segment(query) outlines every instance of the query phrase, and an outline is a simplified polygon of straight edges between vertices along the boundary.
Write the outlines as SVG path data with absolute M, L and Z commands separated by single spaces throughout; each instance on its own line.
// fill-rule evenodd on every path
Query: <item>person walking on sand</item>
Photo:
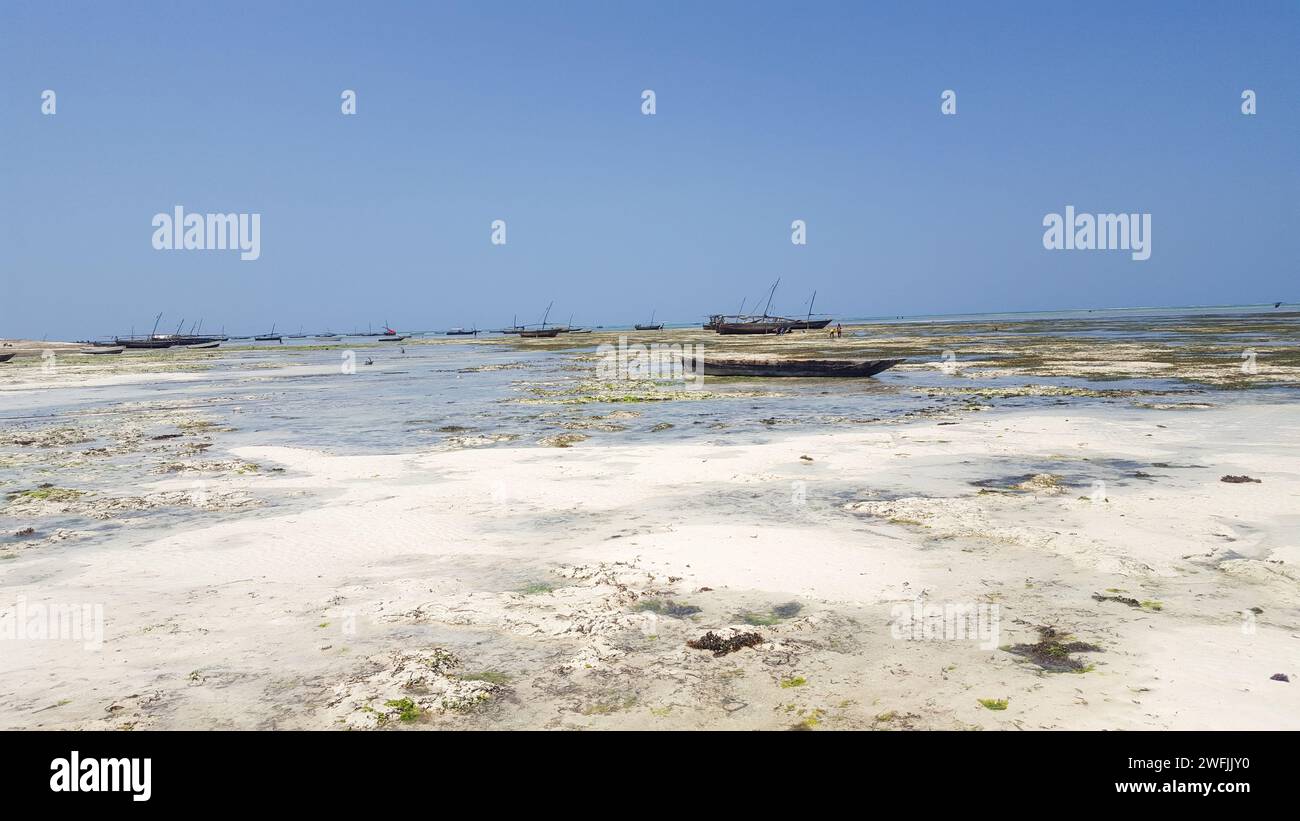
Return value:
M 843 333 L 841 324 L 837 322 L 834 333 L 837 338 L 842 338 Z

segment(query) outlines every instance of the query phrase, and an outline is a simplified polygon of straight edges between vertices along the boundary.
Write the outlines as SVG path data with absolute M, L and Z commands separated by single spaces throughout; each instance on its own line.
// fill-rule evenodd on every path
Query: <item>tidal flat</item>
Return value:
M 1300 314 L 1277 311 L 1225 316 L 1213 313 L 846 324 L 841 339 L 813 331 L 773 337 L 720 337 L 698 328 L 654 332 L 606 331 L 530 341 L 507 336 L 320 345 L 230 345 L 211 351 L 148 351 L 98 358 L 35 342 L 0 371 L 0 726 L 8 728 L 339 728 L 399 731 L 476 728 L 956 729 L 1300 728 L 1300 689 L 1271 677 L 1300 672 Z M 698 391 L 671 380 L 610 380 L 597 375 L 597 345 L 630 343 L 704 344 L 707 353 L 907 360 L 872 380 L 706 378 Z M 37 612 L 98 606 L 100 636 L 43 634 Z M 952 612 L 966 612 L 981 630 L 948 629 Z

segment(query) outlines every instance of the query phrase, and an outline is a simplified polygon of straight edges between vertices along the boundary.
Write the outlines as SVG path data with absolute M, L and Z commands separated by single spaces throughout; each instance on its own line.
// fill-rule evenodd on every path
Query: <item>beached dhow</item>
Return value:
M 548 305 L 539 328 L 523 328 L 516 333 L 523 338 L 547 338 L 556 337 L 561 331 L 561 327 L 555 327 L 547 328 L 547 320 L 550 311 L 553 305 L 553 301 Z
M 156 317 L 153 329 L 147 337 L 137 337 L 132 329 L 131 335 L 127 337 L 115 337 L 112 344 L 116 346 L 121 346 L 128 349 L 162 349 L 169 348 L 173 343 L 167 335 L 157 335 L 157 327 L 161 319 L 161 311 Z
M 694 357 L 683 357 L 683 362 L 686 367 L 706 375 L 738 377 L 858 378 L 872 377 L 906 360 L 899 359 L 864 360 L 854 359 L 783 359 L 771 357 L 727 357 L 705 356 L 697 363 Z
M 655 331 L 662 330 L 664 326 L 662 323 L 658 324 L 654 324 L 655 312 L 653 309 L 649 323 L 643 324 L 638 324 L 634 325 L 634 329 L 640 331 Z

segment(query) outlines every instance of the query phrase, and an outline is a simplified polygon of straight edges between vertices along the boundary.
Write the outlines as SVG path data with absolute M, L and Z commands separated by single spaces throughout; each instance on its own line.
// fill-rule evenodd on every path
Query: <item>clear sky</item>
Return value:
M 3 0 L 0 4 L 0 336 L 74 338 L 145 329 L 158 311 L 234 331 L 358 328 L 386 321 L 406 330 L 535 321 L 554 299 L 552 319 L 585 324 L 692 320 L 754 300 L 780 275 L 775 309 L 797 313 L 816 288 L 818 309 L 856 316 L 1124 306 L 1250 303 L 1297 299 L 1300 195 L 1300 2 L 877 3 L 673 2 L 86 2 Z M 1140 263 L 1123 252 L 1045 251 L 1042 218 L 1069 205 L 1086 212 L 1150 212 L 1153 254 Z M 157 251 L 151 246 L 153 215 L 180 205 L 190 211 L 261 214 L 261 258 L 245 262 L 233 251 Z M 944 89 L 957 91 L 957 116 L 939 112 Z M 1240 113 L 1242 89 L 1257 92 L 1257 115 Z M 340 113 L 342 90 L 357 91 L 357 115 Z M 807 221 L 807 245 L 789 242 L 794 219 Z M 507 245 L 489 242 L 494 219 L 507 222 Z M 657 92 L 657 114 L 641 114 L 643 88 Z M 57 114 L 40 113 L 44 89 L 56 91 Z

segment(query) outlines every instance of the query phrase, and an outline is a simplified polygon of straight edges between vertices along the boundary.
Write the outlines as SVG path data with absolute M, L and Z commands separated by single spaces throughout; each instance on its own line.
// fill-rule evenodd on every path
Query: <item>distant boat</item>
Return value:
M 636 324 L 633 329 L 640 331 L 657 331 L 663 329 L 663 324 L 654 324 L 655 312 L 653 309 L 649 324 Z
M 102 343 L 92 343 L 92 347 L 83 349 L 77 353 L 88 355 L 111 355 L 120 354 L 125 350 L 125 346 L 115 345 L 109 345 Z
M 586 329 L 579 327 L 572 326 L 572 320 L 573 316 L 571 314 L 569 321 L 569 323 L 563 326 L 557 326 L 559 331 L 562 333 L 580 333 L 585 332 Z
M 813 359 L 780 359 L 746 358 L 723 359 L 707 356 L 700 363 L 703 374 L 717 376 L 756 377 L 829 378 L 871 377 L 897 365 L 905 359 L 859 360 Z M 695 367 L 695 357 L 684 357 L 683 361 L 687 368 Z
M 499 329 L 496 333 L 507 334 L 517 334 L 524 329 L 524 326 L 519 325 L 517 321 L 517 315 L 512 317 L 512 325 L 506 328 Z
M 16 354 L 12 353 L 8 353 L 6 354 L 0 354 L 0 363 L 7 362 L 14 358 Z
M 172 347 L 176 347 L 193 350 L 200 349 L 214 349 L 219 347 L 221 342 L 217 340 L 208 341 L 193 343 L 183 343 Z
M 467 330 L 462 327 L 449 329 L 445 334 L 449 336 L 472 335 L 476 336 L 480 331 L 476 328 Z
M 550 310 L 553 305 L 552 301 L 548 306 L 542 320 L 540 327 L 532 329 L 523 328 L 518 331 L 519 335 L 524 338 L 546 338 L 557 337 L 563 328 L 557 327 L 546 328 L 546 322 Z
M 713 324 L 712 329 L 719 334 L 728 335 L 778 334 L 787 332 L 792 329 L 793 321 L 779 318 L 767 317 L 739 317 L 732 321 L 727 317 L 719 317 L 717 322 Z
M 171 347 L 173 343 L 169 337 L 157 335 L 157 327 L 161 319 L 161 311 L 156 317 L 153 329 L 148 337 L 141 338 L 134 336 L 134 330 L 129 338 L 115 338 L 112 344 L 132 349 L 163 349 Z
M 816 296 L 815 290 L 809 303 L 808 315 L 803 319 L 795 319 L 768 314 L 776 288 L 780 281 L 779 277 L 769 292 L 767 302 L 761 315 L 711 315 L 708 322 L 703 325 L 704 329 L 727 335 L 780 334 L 795 330 L 818 330 L 826 327 L 834 320 L 830 318 L 812 320 L 812 309 Z M 741 308 L 743 313 L 744 301 Z
M 385 334 L 378 337 L 376 341 L 385 342 L 398 342 L 403 341 L 409 338 L 409 335 L 400 335 L 392 334 L 394 335 Z
M 340 337 L 336 335 L 330 335 L 320 335 L 314 338 L 319 341 L 336 341 L 340 340 Z
M 807 316 L 804 320 L 794 320 L 791 326 L 791 330 L 818 330 L 823 329 L 829 325 L 833 320 L 832 318 L 813 320 L 811 318 L 817 292 L 815 290 L 810 299 Z
M 269 333 L 262 335 L 257 335 L 253 337 L 253 341 L 275 341 L 282 344 L 283 341 L 282 336 L 275 334 L 275 326 L 274 323 L 271 330 Z

